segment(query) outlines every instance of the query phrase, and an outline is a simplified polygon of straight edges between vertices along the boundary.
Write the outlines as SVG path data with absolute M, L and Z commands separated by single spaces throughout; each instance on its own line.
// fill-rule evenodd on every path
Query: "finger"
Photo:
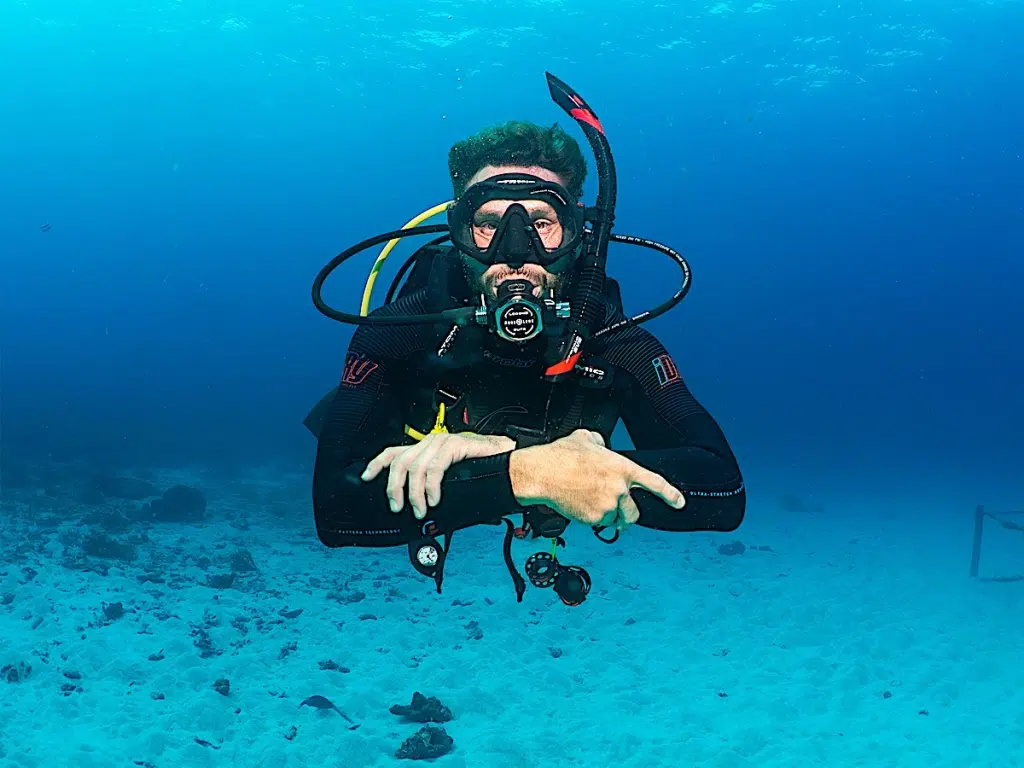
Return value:
M 423 519 L 426 514 L 427 503 L 426 498 L 426 480 L 428 470 L 442 449 L 445 441 L 437 440 L 426 445 L 409 467 L 407 482 L 409 501 L 413 509 L 414 514 L 417 519 Z
M 369 481 L 375 478 L 381 471 L 389 466 L 395 458 L 408 448 L 404 446 L 388 447 L 380 453 L 369 462 L 361 475 L 362 481 Z
M 666 503 L 679 510 L 685 506 L 685 498 L 682 493 L 668 482 L 664 477 L 645 468 L 637 466 L 634 470 L 630 479 L 630 487 L 638 487 L 651 492 L 663 499 Z
M 387 484 L 387 495 L 391 511 L 397 513 L 403 509 L 405 501 L 405 489 L 409 468 L 412 463 L 423 449 L 425 440 L 416 445 L 409 447 L 399 456 L 392 461 Z
M 628 492 L 620 499 L 618 510 L 619 514 L 616 523 L 616 529 L 620 531 L 624 531 L 639 520 L 640 514 L 639 508 Z
M 449 455 L 444 457 L 439 457 L 428 467 L 425 480 L 426 494 L 427 502 L 430 507 L 435 507 L 441 502 L 441 485 L 446 472 L 453 462 L 451 461 Z
M 390 511 L 394 513 L 401 511 L 404 506 L 404 490 L 407 472 L 404 467 L 397 462 L 391 464 L 387 485 L 387 495 Z

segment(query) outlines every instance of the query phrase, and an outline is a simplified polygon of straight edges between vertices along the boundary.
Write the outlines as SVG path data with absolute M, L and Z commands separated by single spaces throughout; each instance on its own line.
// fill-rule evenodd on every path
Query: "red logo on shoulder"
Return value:
M 348 386 L 358 386 L 362 384 L 370 374 L 379 367 L 377 363 L 366 359 L 354 353 L 349 353 L 346 358 L 341 381 L 342 384 Z

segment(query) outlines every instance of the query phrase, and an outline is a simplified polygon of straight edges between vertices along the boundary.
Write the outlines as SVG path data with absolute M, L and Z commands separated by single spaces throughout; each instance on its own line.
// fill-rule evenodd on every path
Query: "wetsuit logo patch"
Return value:
M 348 386 L 357 386 L 362 384 L 370 374 L 379 367 L 377 363 L 363 358 L 353 353 L 349 353 L 346 358 L 342 376 L 341 383 Z
M 672 358 L 666 353 L 655 358 L 652 362 L 659 384 L 663 388 L 668 385 L 680 380 L 679 372 Z

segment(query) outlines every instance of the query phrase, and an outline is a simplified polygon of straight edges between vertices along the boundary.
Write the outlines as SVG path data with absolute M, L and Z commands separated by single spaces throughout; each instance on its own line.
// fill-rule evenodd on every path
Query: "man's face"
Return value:
M 525 279 L 533 285 L 533 296 L 540 296 L 558 288 L 559 278 L 539 265 L 526 263 L 515 269 L 506 264 L 493 264 L 485 271 L 475 289 L 492 298 L 496 297 L 498 286 L 509 278 Z M 554 250 L 561 244 L 563 236 L 562 226 L 550 205 L 540 200 L 519 201 L 526 209 L 543 244 L 550 250 Z M 475 244 L 483 250 L 488 247 L 505 212 L 514 201 L 506 200 L 492 200 L 482 205 L 474 217 L 472 229 Z M 511 173 L 527 174 L 565 186 L 565 180 L 548 169 L 536 166 L 485 166 L 469 180 L 468 186 L 500 174 Z

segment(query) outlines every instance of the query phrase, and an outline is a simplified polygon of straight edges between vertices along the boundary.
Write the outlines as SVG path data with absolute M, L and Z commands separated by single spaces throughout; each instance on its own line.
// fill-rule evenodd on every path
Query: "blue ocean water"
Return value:
M 255 612 L 264 601 L 311 605 L 295 640 L 370 650 L 434 623 L 458 622 L 458 641 L 436 641 L 452 656 L 352 670 L 390 705 L 420 689 L 476 711 L 444 765 L 512 765 L 549 755 L 569 765 L 1019 765 L 1023 703 L 1019 690 L 1022 585 L 967 580 L 974 509 L 1024 509 L 1024 264 L 1024 6 L 1019 2 L 619 2 L 567 0 L 359 4 L 108 0 L 91 4 L 11 0 L 0 11 L 0 409 L 2 429 L 4 640 L 0 666 L 34 662 L 32 675 L 0 688 L 0 710 L 34 723 L 34 732 L 0 724 L 0 761 L 15 765 L 318 765 L 345 748 L 345 765 L 390 765 L 403 731 L 388 713 L 331 698 L 372 726 L 283 740 L 274 712 L 237 701 L 250 733 L 224 708 L 187 641 L 188 674 L 161 683 L 200 692 L 186 705 L 95 714 L 146 678 L 146 657 L 161 647 L 139 642 L 141 605 L 152 586 L 138 580 L 138 562 L 103 573 L 67 564 L 97 509 L 80 504 L 83 478 L 130 475 L 164 487 L 175 477 L 204 490 L 214 527 L 164 527 L 183 566 L 161 589 L 203 582 L 201 556 L 187 549 L 245 536 L 268 583 L 233 597 L 232 610 Z M 719 539 L 637 533 L 638 547 L 620 544 L 616 569 L 643 553 L 629 589 L 602 573 L 607 600 L 571 616 L 543 601 L 516 607 L 491 551 L 474 570 L 454 560 L 443 598 L 410 574 L 403 555 L 322 551 L 315 537 L 307 492 L 315 446 L 300 420 L 338 378 L 350 330 L 316 314 L 309 285 L 324 262 L 352 242 L 392 228 L 451 195 L 445 164 L 450 144 L 499 120 L 567 122 L 544 88 L 548 69 L 584 93 L 607 129 L 620 175 L 616 231 L 660 239 L 687 253 L 695 283 L 683 306 L 650 324 L 673 353 L 689 386 L 725 429 L 748 480 L 750 506 L 739 539 L 770 542 L 777 561 L 744 573 L 732 558 L 688 576 L 673 550 L 714 554 Z M 590 748 L 557 730 L 513 734 L 525 715 L 493 694 L 460 688 L 465 625 L 491 610 L 494 627 L 557 663 L 548 645 L 650 647 L 633 668 L 607 649 L 564 676 L 485 633 L 483 658 L 543 678 L 567 698 L 591 676 L 659 677 L 658 652 L 679 659 L 677 631 L 693 628 L 693 604 L 644 603 L 670 574 L 667 600 L 699 581 L 701 606 L 748 638 L 754 624 L 803 638 L 817 660 L 842 637 L 843 684 L 804 682 L 814 717 L 836 719 L 818 730 L 784 733 L 777 694 L 759 695 L 751 680 L 783 663 L 748 655 L 742 734 L 694 698 L 676 731 L 663 697 L 627 687 L 603 700 L 601 686 L 573 704 L 573 734 L 592 726 L 605 734 Z M 622 282 L 626 310 L 639 311 L 666 296 L 676 269 L 653 253 L 612 250 L 609 272 Z M 924 663 L 906 731 L 896 716 L 850 704 L 858 689 Z M 399 576 L 391 592 L 360 589 L 376 608 L 325 601 L 309 581 L 325 568 L 341 582 L 383 562 Z M 810 555 L 839 567 L 846 581 L 826 582 L 843 627 L 815 646 L 807 638 L 827 619 L 806 610 Z M 904 610 L 883 602 L 866 614 L 868 582 L 895 600 L 904 589 L 929 617 L 903 614 L 900 641 L 852 638 L 867 618 Z M 81 646 L 79 659 L 120 656 L 126 669 L 94 665 L 78 692 L 62 694 L 60 654 Z M 374 633 L 327 641 L 340 612 L 388 614 L 393 622 Z M 268 656 L 241 670 L 261 692 L 306 673 L 277 671 L 278 635 Z M 113 594 L 129 608 L 122 640 L 83 626 Z M 992 578 L 1024 573 L 1024 535 L 996 527 L 1002 562 Z M 331 301 L 356 307 L 370 255 L 336 277 Z M 169 611 L 196 622 L 220 595 L 190 585 Z M 607 616 L 621 598 L 651 621 L 623 640 Z M 961 630 L 975 633 L 924 652 L 915 643 Z M 902 648 L 886 672 L 854 671 Z M 200 737 L 220 750 L 195 743 L 188 719 L 211 718 Z M 263 487 L 286 512 L 265 523 L 268 498 Z M 42 746 L 58 727 L 70 728 L 66 744 Z M 274 744 L 257 753 L 251 733 L 267 732 Z M 858 556 L 848 549 L 865 536 L 877 546 Z M 246 650 L 233 645 L 225 634 L 221 662 Z M 739 650 L 722 625 L 714 644 Z M 767 585 L 788 570 L 788 593 Z M 683 672 L 685 681 L 707 680 L 703 667 Z M 288 574 L 302 573 L 301 589 L 290 595 Z M 471 588 L 477 605 L 451 608 Z M 756 624 L 772 604 L 778 623 Z M 748 615 L 727 600 L 749 598 Z

